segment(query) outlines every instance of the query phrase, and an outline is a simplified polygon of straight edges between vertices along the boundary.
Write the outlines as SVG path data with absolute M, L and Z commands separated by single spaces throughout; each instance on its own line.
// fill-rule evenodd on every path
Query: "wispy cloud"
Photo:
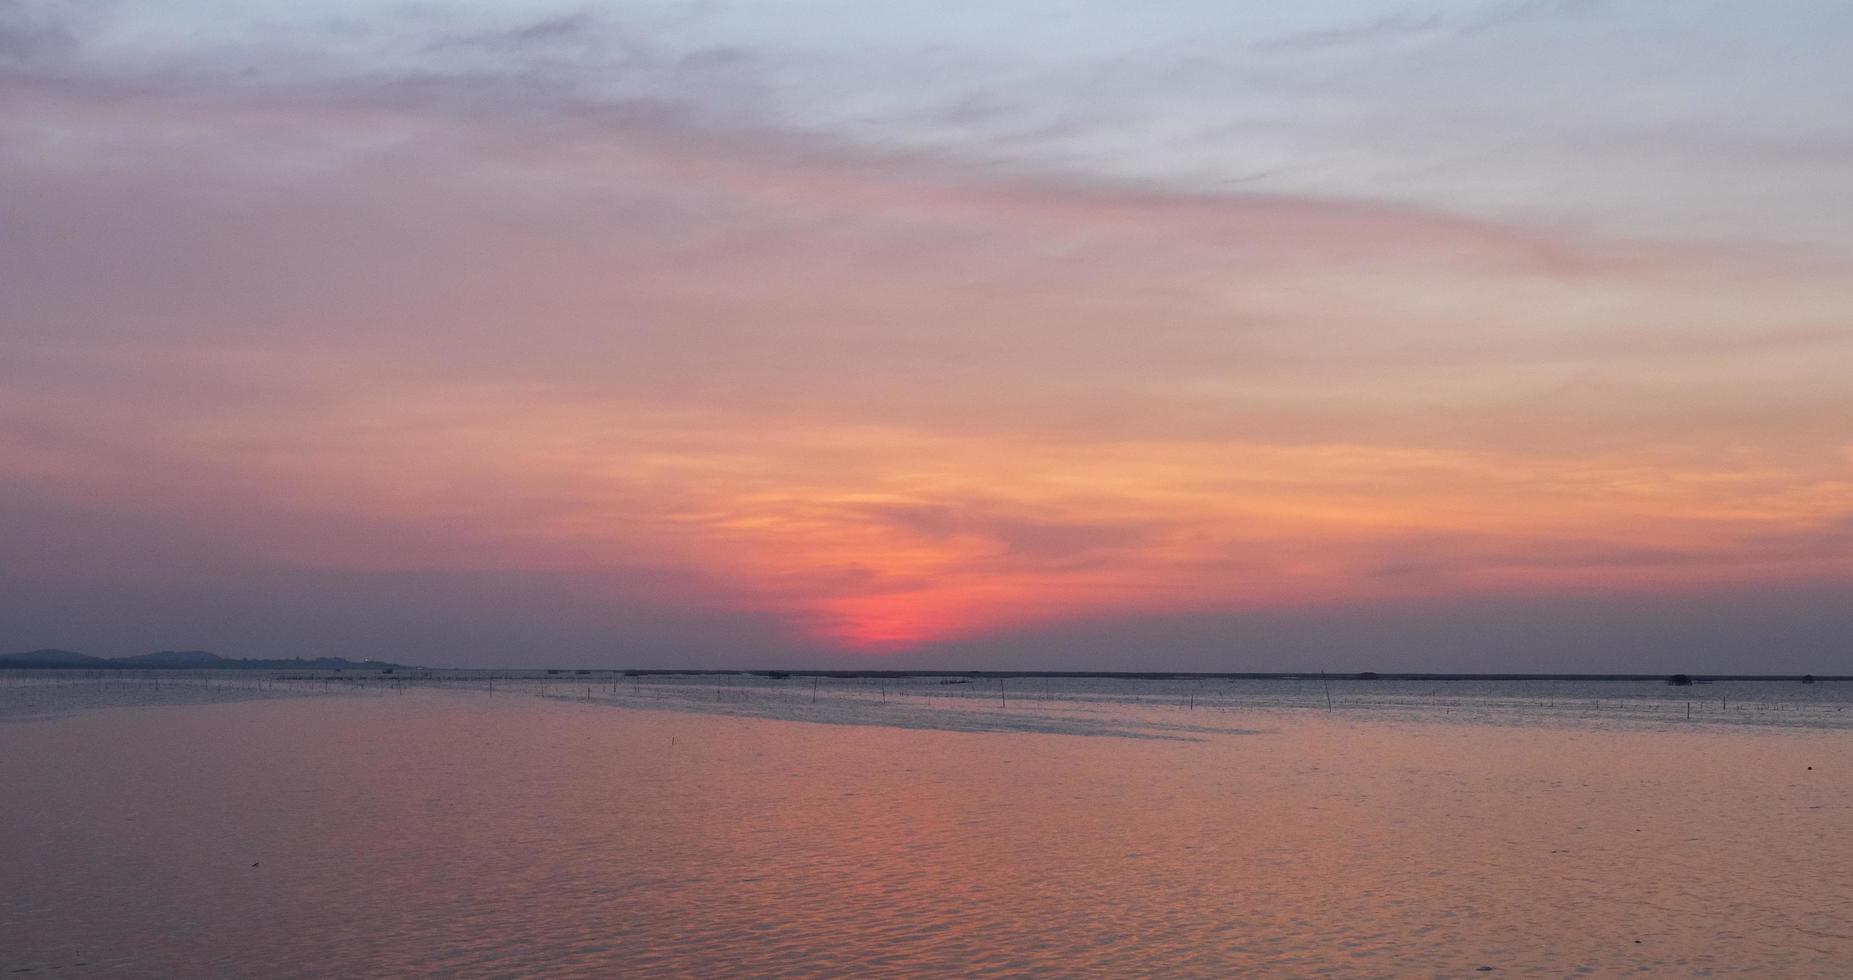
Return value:
M 1351 25 L 1308 30 L 1269 39 L 1258 45 L 1265 50 L 1314 49 L 1350 45 L 1391 39 L 1433 34 L 1449 28 L 1449 21 L 1440 14 L 1415 15 L 1397 14 Z
M 459 47 L 484 48 L 496 51 L 527 51 L 555 46 L 564 43 L 588 41 L 607 42 L 612 40 L 595 14 L 587 9 L 568 13 L 548 16 L 513 27 L 468 32 L 440 37 L 430 42 L 433 48 Z
M 72 12 L 82 6 L 40 2 L 36 0 L 0 0 L 0 64 L 12 63 L 16 67 L 66 53 L 77 45 L 77 30 Z

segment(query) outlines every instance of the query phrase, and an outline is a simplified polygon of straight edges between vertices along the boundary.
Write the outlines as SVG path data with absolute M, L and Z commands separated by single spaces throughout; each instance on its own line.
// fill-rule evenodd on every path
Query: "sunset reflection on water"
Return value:
M 5 887 L 0 899 L 0 966 L 113 974 L 328 976 L 404 974 L 1228 974 L 1459 975 L 1487 965 L 1507 972 L 1834 975 L 1853 962 L 1853 861 L 1840 843 L 1853 828 L 1853 779 L 1844 768 L 1844 731 L 1610 730 L 1575 724 L 1508 726 L 1308 712 L 1234 712 L 1191 740 L 850 726 L 423 690 L 419 692 L 104 711 L 0 727 Z

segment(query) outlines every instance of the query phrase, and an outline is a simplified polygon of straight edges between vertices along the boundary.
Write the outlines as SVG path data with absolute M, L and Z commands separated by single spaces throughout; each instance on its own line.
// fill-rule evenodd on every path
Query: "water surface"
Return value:
M 1846 731 L 1832 695 L 1791 685 L 1687 723 L 1679 691 L 1618 691 L 1597 707 L 1564 692 L 1339 690 L 1328 713 L 1321 689 L 1206 693 L 1159 681 L 1124 689 L 1053 682 L 1041 691 L 903 690 L 712 678 L 517 682 L 324 688 L 184 705 L 110 708 L 0 725 L 0 967 L 20 974 L 229 976 L 739 974 L 1481 975 L 1482 965 L 1508 974 L 1846 976 L 1853 960 L 1853 784 Z

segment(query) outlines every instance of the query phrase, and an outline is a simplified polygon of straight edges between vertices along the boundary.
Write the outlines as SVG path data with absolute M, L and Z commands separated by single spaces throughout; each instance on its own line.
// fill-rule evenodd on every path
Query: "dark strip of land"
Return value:
M 769 678 L 895 679 L 918 678 L 1006 680 L 1024 678 L 1152 680 L 1274 680 L 1497 681 L 1667 681 L 1678 684 L 1723 681 L 1764 682 L 1853 682 L 1853 675 L 1578 673 L 1409 672 L 1252 672 L 885 669 L 802 669 L 638 668 L 429 668 L 370 660 L 357 661 L 339 657 L 276 659 L 227 658 L 201 651 L 168 651 L 132 657 L 105 658 L 59 650 L 42 650 L 0 656 L 0 669 L 168 670 L 181 669 L 226 670 L 288 670 L 354 673 L 376 672 L 412 676 L 434 673 L 460 677 L 583 676 L 755 676 Z
M 1853 675 L 1694 674 L 1516 673 L 1364 672 L 1189 672 L 1109 671 L 873 669 L 805 669 L 771 670 L 680 668 L 581 668 L 577 669 L 547 669 L 547 674 L 615 674 L 625 676 L 706 676 L 815 677 L 849 679 L 889 679 L 915 677 L 1008 679 L 1025 678 L 1154 680 L 1304 680 L 1333 679 L 1411 681 L 1666 681 L 1673 677 L 1684 677 L 1694 682 L 1731 681 L 1808 682 L 1853 681 Z

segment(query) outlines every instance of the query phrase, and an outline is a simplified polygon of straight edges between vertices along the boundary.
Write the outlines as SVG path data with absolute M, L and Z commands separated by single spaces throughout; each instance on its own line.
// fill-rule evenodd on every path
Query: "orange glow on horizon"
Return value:
M 1853 577 L 1853 439 L 1848 433 L 1853 281 L 1842 258 L 1775 249 L 1624 239 L 1353 197 L 1197 192 L 958 167 L 939 159 L 665 126 L 521 122 L 379 107 L 307 108 L 287 99 L 64 105 L 50 92 L 21 96 L 21 201 L 62 244 L 26 268 L 0 409 L 0 488 L 43 510 L 7 539 L 34 574 L 234 582 L 253 568 L 336 576 L 421 575 L 573 574 L 573 588 L 519 600 L 563 618 L 624 600 L 669 611 L 666 631 L 718 609 L 834 647 L 880 654 L 1044 622 L 1477 595 L 1655 591 Z

